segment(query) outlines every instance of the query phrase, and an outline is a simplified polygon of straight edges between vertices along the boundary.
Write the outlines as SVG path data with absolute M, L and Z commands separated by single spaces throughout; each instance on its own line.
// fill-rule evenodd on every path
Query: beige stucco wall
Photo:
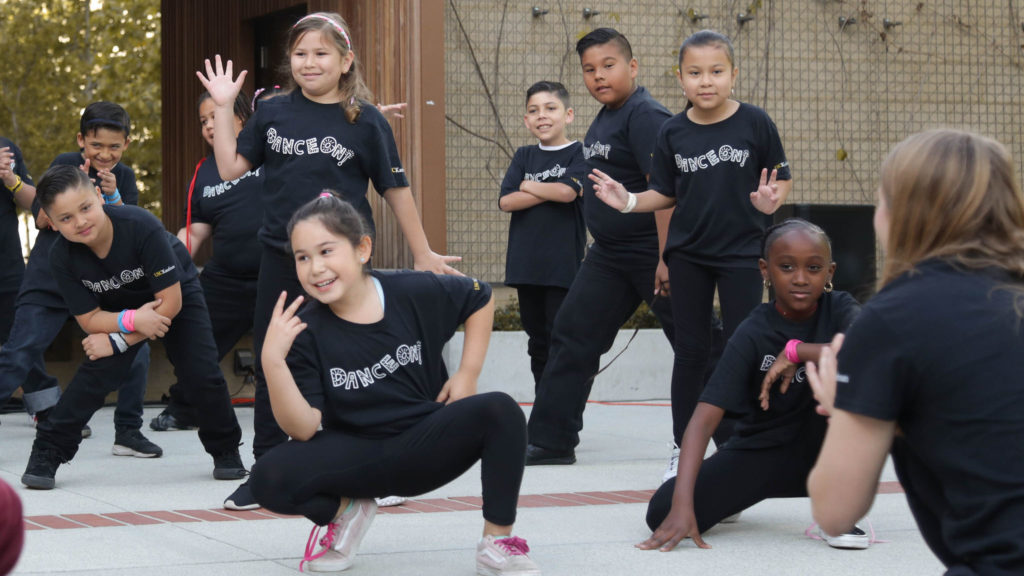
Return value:
M 508 216 L 497 210 L 497 196 L 501 178 L 515 148 L 532 142 L 522 123 L 524 90 L 537 79 L 562 80 L 571 91 L 578 120 L 570 128 L 570 136 L 581 140 L 598 107 L 584 88 L 574 47 L 576 39 L 597 26 L 613 26 L 629 37 L 640 64 L 640 82 L 675 113 L 684 105 L 673 71 L 680 42 L 692 32 L 708 26 L 733 37 L 740 74 L 736 97 L 765 108 L 777 123 L 794 173 L 793 202 L 871 204 L 879 165 L 890 146 L 912 132 L 941 125 L 974 129 L 1003 141 L 1022 167 L 1024 140 L 1021 113 L 1024 91 L 1024 0 L 858 0 L 766 0 L 510 1 L 450 0 L 446 5 L 446 111 L 448 251 L 465 257 L 461 270 L 491 282 L 503 279 Z M 691 7 L 709 17 L 694 24 L 684 13 Z M 740 26 L 736 14 L 751 8 L 755 19 Z M 839 17 L 854 17 L 857 22 L 840 29 Z M 547 15 L 532 17 L 533 5 L 549 10 Z M 584 7 L 602 12 L 588 20 L 583 17 Z M 887 18 L 902 24 L 888 29 L 882 23 Z

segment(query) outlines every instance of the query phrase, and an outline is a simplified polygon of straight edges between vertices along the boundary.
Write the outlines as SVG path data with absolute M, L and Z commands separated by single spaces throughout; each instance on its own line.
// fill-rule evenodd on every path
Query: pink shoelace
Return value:
M 322 527 L 315 524 L 307 541 L 303 560 L 300 563 L 300 572 L 303 572 L 303 565 L 307 562 L 320 558 L 330 550 L 336 536 L 339 524 L 335 523 L 331 523 L 327 525 L 327 532 L 323 537 L 318 538 Z M 322 548 L 317 554 L 316 547 L 318 544 Z
M 494 542 L 508 552 L 508 554 L 513 556 L 520 555 L 526 555 L 530 550 L 525 539 L 514 536 L 494 540 Z

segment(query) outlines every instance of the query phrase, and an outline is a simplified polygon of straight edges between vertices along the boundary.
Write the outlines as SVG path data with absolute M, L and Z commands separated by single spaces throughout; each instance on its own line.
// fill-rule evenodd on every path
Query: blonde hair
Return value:
M 895 146 L 882 164 L 880 192 L 888 208 L 889 230 L 880 285 L 884 286 L 922 261 L 933 258 L 944 258 L 965 269 L 999 268 L 1006 271 L 1019 282 L 1024 282 L 1024 204 L 1011 159 L 1005 147 L 993 139 L 960 130 L 940 129 L 914 134 Z
M 290 59 L 292 51 L 304 34 L 311 31 L 319 32 L 321 36 L 337 49 L 343 58 L 351 51 L 352 35 L 347 24 L 338 13 L 318 12 L 300 18 L 290 30 L 287 40 L 287 56 L 286 63 L 289 78 L 288 91 L 296 89 L 296 84 L 290 69 Z M 342 74 L 338 86 L 342 96 L 340 104 L 349 122 L 354 124 L 359 118 L 362 102 L 373 102 L 373 95 L 364 82 L 361 63 L 355 57 L 347 74 Z

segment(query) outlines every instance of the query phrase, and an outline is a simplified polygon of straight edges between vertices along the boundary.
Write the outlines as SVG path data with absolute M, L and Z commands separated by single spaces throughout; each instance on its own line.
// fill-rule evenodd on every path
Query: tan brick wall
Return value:
M 674 76 L 678 46 L 687 35 L 701 28 L 713 28 L 733 38 L 740 73 L 736 98 L 765 108 L 778 125 L 794 174 L 793 202 L 867 204 L 873 202 L 878 166 L 891 145 L 913 132 L 937 126 L 966 127 L 997 138 L 1009 147 L 1020 169 L 1024 160 L 1024 127 L 1021 116 L 1024 99 L 1024 0 L 844 0 L 641 0 L 637 1 L 453 0 L 446 2 L 446 111 L 448 250 L 465 258 L 462 270 L 488 281 L 503 279 L 508 217 L 496 208 L 500 182 L 515 147 L 533 143 L 522 122 L 524 90 L 536 80 L 553 79 L 567 84 L 578 119 L 570 128 L 570 136 L 581 140 L 598 107 L 584 88 L 574 47 L 576 40 L 593 28 L 611 25 L 629 37 L 640 64 L 639 81 L 673 112 L 681 111 L 684 102 Z M 694 24 L 684 13 L 691 7 L 709 17 Z M 749 9 L 755 20 L 739 25 L 735 14 Z M 530 10 L 535 5 L 550 11 L 535 19 Z M 855 18 L 857 22 L 840 29 L 839 17 Z M 584 7 L 602 12 L 588 20 L 583 17 Z M 902 24 L 888 29 L 882 23 L 887 18 Z

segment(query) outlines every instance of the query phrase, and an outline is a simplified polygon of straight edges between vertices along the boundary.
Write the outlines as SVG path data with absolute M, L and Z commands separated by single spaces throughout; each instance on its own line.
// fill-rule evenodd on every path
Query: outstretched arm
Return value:
M 297 386 L 286 360 L 295 338 L 308 326 L 295 314 L 304 299 L 301 295 L 285 308 L 287 294 L 283 291 L 275 305 L 262 348 L 261 359 L 267 383 L 273 414 L 280 428 L 295 440 L 306 441 L 313 437 L 320 425 L 322 417 L 320 410 L 311 406 Z
M 424 271 L 431 271 L 438 274 L 444 274 L 463 275 L 458 271 L 449 264 L 461 261 L 461 257 L 455 256 L 443 256 L 436 253 L 431 250 L 421 223 L 416 205 L 409 187 L 388 188 L 383 195 L 387 203 L 391 208 L 409 245 L 414 257 L 414 269 Z
M 649 190 L 636 194 L 629 193 L 623 185 L 601 171 L 595 169 L 588 176 L 590 180 L 594 182 L 595 195 L 604 202 L 614 209 L 621 211 L 626 207 L 631 195 L 637 198 L 634 207 L 628 212 L 652 212 L 673 207 L 677 204 L 675 198 L 664 195 L 654 190 Z
M 247 74 L 245 70 L 240 72 L 237 79 L 233 78 L 233 62 L 228 60 L 225 68 L 218 53 L 215 57 L 215 64 L 211 64 L 209 59 L 205 60 L 205 76 L 197 70 L 196 75 L 209 93 L 216 107 L 214 118 L 214 152 L 219 174 L 222 180 L 230 180 L 240 177 L 252 168 L 251 162 L 237 153 L 237 141 L 234 130 L 234 118 L 233 105 Z
M 679 467 L 674 490 L 671 509 L 667 517 L 647 540 L 637 545 L 639 549 L 669 551 L 685 538 L 692 538 L 699 548 L 711 548 L 701 539 L 694 511 L 694 489 L 703 458 L 712 434 L 724 416 L 724 410 L 709 403 L 699 402 L 686 428 L 680 448 Z

